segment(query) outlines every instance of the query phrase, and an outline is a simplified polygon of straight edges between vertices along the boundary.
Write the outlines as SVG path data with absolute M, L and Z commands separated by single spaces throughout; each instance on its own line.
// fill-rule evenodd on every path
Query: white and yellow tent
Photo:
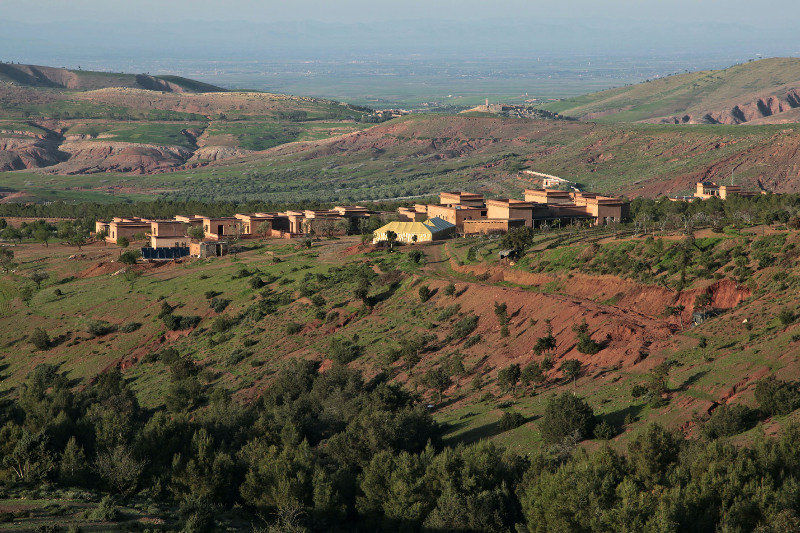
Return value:
M 391 231 L 395 233 L 397 242 L 406 243 L 422 243 L 445 238 L 451 235 L 455 232 L 455 226 L 440 218 L 436 217 L 422 222 L 405 222 L 395 221 L 389 223 L 374 231 L 373 243 L 387 241 L 387 232 Z

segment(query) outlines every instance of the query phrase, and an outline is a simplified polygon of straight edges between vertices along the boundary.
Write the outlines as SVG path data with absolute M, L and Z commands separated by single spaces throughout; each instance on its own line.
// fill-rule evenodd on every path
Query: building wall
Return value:
M 110 242 L 116 242 L 121 236 L 130 239 L 136 235 L 145 234 L 149 231 L 150 227 L 151 226 L 142 224 L 129 225 L 113 222 L 109 224 L 109 234 L 106 240 Z
M 489 219 L 463 221 L 463 233 L 470 235 L 473 234 L 485 234 L 504 233 L 516 227 L 525 226 L 525 220 Z
M 188 246 L 191 239 L 186 236 L 158 236 L 152 235 L 150 238 L 151 246 L 152 248 L 169 247 Z

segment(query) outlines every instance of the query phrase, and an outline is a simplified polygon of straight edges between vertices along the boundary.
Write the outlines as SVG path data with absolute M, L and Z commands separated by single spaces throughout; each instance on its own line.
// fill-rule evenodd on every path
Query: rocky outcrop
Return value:
M 252 151 L 230 146 L 204 146 L 196 150 L 188 163 L 199 162 L 204 162 L 224 160 L 244 156 L 253 152 Z
M 10 137 L 8 138 L 0 138 L 0 171 L 7 171 L 37 168 L 54 165 L 66 159 L 67 155 L 59 150 L 57 142 L 39 137 Z
M 792 87 L 773 94 L 759 96 L 752 100 L 738 103 L 716 109 L 712 109 L 699 113 L 665 117 L 654 121 L 667 124 L 742 124 L 754 122 L 761 123 L 782 123 L 782 115 L 800 107 L 800 88 Z
M 119 142 L 78 141 L 63 143 L 60 148 L 69 158 L 65 161 L 53 166 L 47 167 L 46 171 L 50 173 L 67 174 L 86 174 L 111 171 L 147 173 L 163 171 L 183 165 L 192 155 L 192 151 L 181 147 L 171 146 L 162 146 Z

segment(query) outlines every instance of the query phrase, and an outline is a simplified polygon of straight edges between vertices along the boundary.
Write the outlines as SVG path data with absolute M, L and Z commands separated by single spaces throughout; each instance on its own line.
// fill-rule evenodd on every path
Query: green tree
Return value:
M 198 242 L 203 240 L 205 237 L 205 232 L 202 226 L 191 226 L 187 231 L 187 235 L 193 240 Z
M 519 364 L 514 363 L 498 371 L 497 377 L 498 379 L 498 385 L 505 391 L 514 392 L 521 375 L 521 369 Z
M 549 398 L 546 404 L 544 413 L 540 422 L 540 432 L 547 443 L 556 444 L 573 435 L 577 436 L 578 440 L 589 438 L 592 434 L 596 421 L 592 408 L 581 398 L 569 392 L 565 392 L 559 395 L 554 395 Z
M 116 244 L 122 248 L 126 248 L 130 245 L 130 241 L 127 237 L 123 236 L 119 236 L 117 239 Z
M 49 240 L 51 236 L 50 230 L 46 226 L 42 225 L 35 228 L 33 236 L 36 241 L 42 243 L 47 247 L 49 246 Z
M 452 385 L 452 380 L 443 367 L 436 367 L 438 368 L 428 370 L 423 377 L 423 383 L 429 388 L 435 390 L 438 394 L 438 403 L 442 403 L 442 396 L 444 391 Z
M 14 261 L 14 251 L 7 248 L 0 248 L 0 265 L 3 269 L 6 274 L 17 265 Z
M 38 327 L 33 330 L 30 337 L 30 341 L 33 346 L 39 350 L 46 350 L 51 346 L 51 341 L 48 335 L 45 330 L 40 327 Z
M 387 243 L 388 241 L 390 251 L 393 250 L 395 244 L 397 240 L 397 235 L 394 231 L 390 230 L 385 233 Z
M 582 363 L 579 361 L 574 359 L 565 360 L 560 366 L 559 369 L 563 374 L 566 379 L 574 383 L 579 376 L 581 372 L 582 368 Z
M 42 269 L 36 269 L 31 273 L 30 278 L 36 286 L 37 290 L 40 290 L 42 282 L 43 282 L 49 278 L 49 274 Z

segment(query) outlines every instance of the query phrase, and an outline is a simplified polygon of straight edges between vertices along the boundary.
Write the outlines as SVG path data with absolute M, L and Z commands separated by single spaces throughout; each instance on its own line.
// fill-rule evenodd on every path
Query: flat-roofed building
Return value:
M 584 207 L 589 215 L 593 217 L 596 225 L 601 225 L 613 222 L 621 222 L 629 217 L 630 203 L 625 199 L 618 197 L 611 197 L 598 195 L 591 193 L 571 193 L 575 205 L 579 207 Z
M 191 227 L 203 227 L 203 219 L 206 218 L 202 215 L 177 215 L 173 218 L 177 221 L 187 223 Z
M 485 234 L 499 234 L 506 233 L 511 230 L 518 227 L 525 227 L 525 219 L 502 219 L 484 218 L 486 219 L 465 220 L 463 223 L 462 233 L 466 235 Z
M 109 221 L 97 220 L 95 224 L 95 233 L 98 234 L 104 231 L 107 232 L 109 231 L 109 226 L 110 222 Z
M 253 237 L 270 235 L 272 230 L 272 222 L 275 216 L 267 213 L 256 213 L 254 214 L 236 214 L 235 217 L 241 221 L 241 231 L 244 236 Z
M 118 239 L 123 238 L 132 240 L 139 236 L 144 236 L 150 231 L 150 222 L 142 219 L 129 219 L 117 217 L 108 224 L 108 235 L 105 239 L 109 242 L 115 243 Z
M 493 199 L 486 202 L 487 209 L 486 218 L 491 219 L 503 219 L 507 220 L 518 219 L 522 219 L 527 227 L 532 226 L 534 204 L 532 202 L 512 199 Z
M 483 207 L 485 199 L 483 195 L 474 193 L 464 192 L 442 192 L 440 195 L 440 205 L 459 205 L 471 207 Z
M 187 223 L 175 220 L 154 220 L 150 222 L 150 228 L 149 235 L 152 248 L 171 247 L 183 247 L 188 245 L 190 240 L 186 233 L 189 226 Z
M 420 222 L 427 219 L 427 206 L 418 204 L 411 208 L 403 207 L 398 208 L 397 212 L 400 219 L 402 221 Z M 420 210 L 416 209 L 419 207 L 423 208 Z
M 459 204 L 447 205 L 434 205 L 432 204 L 427 206 L 427 214 L 428 218 L 440 218 L 454 225 L 460 230 L 463 228 L 463 222 L 466 220 L 472 220 L 486 218 L 487 214 L 487 209 L 481 203 L 481 206 L 468 206 Z
M 240 220 L 234 217 L 220 217 L 216 218 L 208 217 L 203 217 L 203 228 L 207 239 L 218 240 L 227 236 L 233 236 L 237 237 L 241 236 L 241 224 Z
M 569 191 L 553 189 L 526 189 L 524 192 L 524 201 L 542 204 L 565 204 L 572 203 L 572 199 Z

